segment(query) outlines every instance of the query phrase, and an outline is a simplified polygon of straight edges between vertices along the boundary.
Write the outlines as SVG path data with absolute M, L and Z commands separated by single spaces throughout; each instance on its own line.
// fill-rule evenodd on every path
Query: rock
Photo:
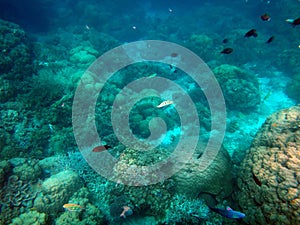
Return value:
M 34 205 L 39 212 L 52 213 L 57 212 L 61 210 L 64 204 L 68 203 L 69 199 L 76 191 L 82 187 L 82 183 L 79 176 L 75 172 L 68 170 L 61 172 L 50 177 L 50 178 L 43 182 L 42 187 L 42 192 L 35 200 Z
M 185 168 L 181 170 L 173 176 L 176 184 L 177 193 L 184 194 L 189 197 L 193 198 L 197 197 L 201 193 L 207 193 L 213 195 L 217 195 L 217 197 L 222 199 L 230 195 L 232 191 L 232 186 L 231 163 L 229 155 L 227 151 L 223 148 L 221 148 L 213 162 L 209 165 L 207 169 L 203 171 L 200 170 L 199 163 L 199 159 L 194 157 L 186 164 Z
M 245 222 L 252 225 L 259 224 L 274 224 L 287 225 L 300 224 L 300 167 L 300 105 L 274 113 L 268 118 L 257 134 L 249 151 L 241 165 L 240 172 L 238 179 L 238 188 L 234 197 L 241 209 L 246 215 Z

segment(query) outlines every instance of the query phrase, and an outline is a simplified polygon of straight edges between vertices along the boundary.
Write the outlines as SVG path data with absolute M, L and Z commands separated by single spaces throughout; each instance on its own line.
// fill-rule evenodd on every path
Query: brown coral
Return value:
M 235 196 L 236 200 L 246 215 L 245 222 L 248 224 L 260 224 L 289 225 L 300 224 L 300 186 L 299 182 L 300 170 L 300 105 L 275 113 L 268 118 L 257 134 L 249 151 L 241 166 L 241 170 L 238 179 L 238 190 Z

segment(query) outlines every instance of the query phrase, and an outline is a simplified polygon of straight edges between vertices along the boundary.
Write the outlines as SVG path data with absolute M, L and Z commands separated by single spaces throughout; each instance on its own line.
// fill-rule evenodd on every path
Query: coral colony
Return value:
M 300 225 L 300 112 L 299 31 L 300 27 L 299 2 L 287 0 L 267 1 L 250 0 L 156 1 L 107 1 L 82 0 L 74 1 L 16 1 L 2 0 L 0 4 L 0 207 L 0 225 L 23 225 L 27 224 L 56 225 L 148 224 L 159 225 L 193 224 L 206 225 L 236 224 L 259 225 Z M 104 75 L 97 71 L 108 67 L 136 57 L 148 58 L 138 50 L 131 51 L 122 45 L 142 40 L 156 40 L 175 43 L 187 49 L 203 60 L 203 65 L 213 72 L 213 79 L 221 89 L 225 104 L 216 104 L 217 113 L 212 117 L 212 105 L 207 93 L 214 96 L 217 92 L 211 88 L 208 74 L 200 72 L 189 74 L 179 67 L 180 62 L 191 63 L 186 55 L 176 49 L 169 49 L 164 57 L 169 63 L 147 61 L 134 63 L 118 70 L 104 82 L 98 80 Z M 84 148 L 95 160 L 108 155 L 112 156 L 116 162 L 109 170 L 112 180 L 98 174 L 82 154 L 75 135 L 74 118 L 81 120 L 82 128 L 79 139 L 92 143 Z M 203 158 L 211 153 L 205 150 L 209 139 L 220 133 L 218 129 L 212 130 L 214 119 L 218 120 L 225 116 L 226 128 L 222 145 L 209 166 L 203 171 L 200 166 Z M 123 58 L 118 54 L 110 55 L 108 62 L 96 64 L 96 72 L 88 69 L 99 57 L 121 45 L 127 57 Z M 130 133 L 143 147 L 137 146 L 127 135 L 123 135 L 123 122 L 113 128 L 112 118 L 125 119 Z M 188 149 L 194 149 L 186 164 L 172 160 L 177 146 L 181 153 Z M 76 103 L 76 91 L 79 84 L 85 87 L 80 110 L 73 112 L 72 108 Z M 86 94 L 99 89 L 92 116 L 83 116 L 84 110 L 93 108 L 88 100 L 95 96 Z M 192 129 L 196 124 L 189 106 L 194 106 L 200 124 L 199 135 L 191 136 Z M 93 136 L 89 125 L 94 117 L 99 141 L 92 142 Z M 148 87 L 127 88 L 136 81 L 144 81 Z M 182 163 L 183 167 L 168 176 L 165 171 Z M 196 139 L 196 143 L 186 142 L 182 145 L 184 137 Z M 162 165 L 160 170 L 146 170 L 157 164 Z M 182 125 L 182 116 L 193 122 Z M 202 86 L 195 82 L 196 78 L 201 78 Z M 155 83 L 159 78 L 170 81 Z M 159 56 L 165 45 L 154 55 Z M 222 106 L 226 115 L 220 114 Z M 190 97 L 190 102 L 181 100 Z M 134 99 L 134 104 L 126 111 Z

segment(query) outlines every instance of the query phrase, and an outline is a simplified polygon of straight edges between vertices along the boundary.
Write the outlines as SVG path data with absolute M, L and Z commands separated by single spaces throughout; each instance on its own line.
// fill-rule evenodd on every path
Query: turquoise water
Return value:
M 299 164 L 300 156 L 300 112 L 299 108 L 300 92 L 299 1 L 293 0 L 266 1 L 262 0 L 206 1 L 100 1 L 50 1 L 32 0 L 24 2 L 0 0 L 0 184 L 0 224 L 288 224 L 293 225 L 300 224 Z M 227 205 L 237 212 L 226 210 Z

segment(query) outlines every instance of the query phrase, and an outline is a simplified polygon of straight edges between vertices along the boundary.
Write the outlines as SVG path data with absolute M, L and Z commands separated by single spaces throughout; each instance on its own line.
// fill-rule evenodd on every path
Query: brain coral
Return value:
M 221 148 L 215 158 L 209 166 L 203 171 L 199 165 L 201 160 L 196 157 L 192 157 L 189 162 L 186 163 L 185 167 L 173 176 L 174 181 L 175 180 L 177 192 L 193 198 L 197 197 L 200 193 L 206 193 L 217 197 L 218 200 L 225 198 L 230 194 L 232 190 L 232 186 L 231 182 L 232 180 L 231 171 L 230 158 L 227 151 L 223 148 Z
M 300 224 L 300 126 L 300 105 L 274 113 L 268 118 L 257 134 L 249 151 L 242 164 L 238 180 L 238 190 L 235 196 L 236 200 L 246 215 L 245 222 L 248 224 L 258 224 L 291 225 Z

